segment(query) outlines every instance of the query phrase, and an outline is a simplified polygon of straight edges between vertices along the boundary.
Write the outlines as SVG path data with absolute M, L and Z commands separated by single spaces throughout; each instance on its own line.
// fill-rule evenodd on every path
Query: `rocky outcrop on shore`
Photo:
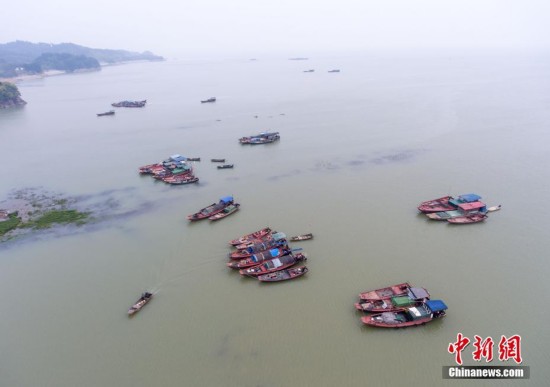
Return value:
M 18 89 L 14 84 L 7 82 L 0 82 L 0 108 L 9 108 L 13 107 L 22 106 L 28 103 L 21 98 L 20 93 Z

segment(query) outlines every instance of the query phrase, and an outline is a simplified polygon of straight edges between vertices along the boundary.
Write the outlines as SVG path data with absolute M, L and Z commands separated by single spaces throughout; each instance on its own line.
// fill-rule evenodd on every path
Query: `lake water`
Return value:
M 549 341 L 545 282 L 550 274 L 550 208 L 544 204 L 550 197 L 550 57 L 522 54 L 375 54 L 335 55 L 294 62 L 283 57 L 176 61 L 109 66 L 95 72 L 24 81 L 17 85 L 28 105 L 21 109 L 0 111 L 0 199 L 15 189 L 36 188 L 78 198 L 81 208 L 102 209 L 104 219 L 90 226 L 61 228 L 0 246 L 0 292 L 4 295 L 0 323 L 0 386 L 381 386 L 496 385 L 491 381 L 443 381 L 441 367 L 456 364 L 446 349 L 459 332 L 470 338 L 521 335 L 523 364 L 531 367 L 530 385 L 548 385 Z M 276 284 L 260 284 L 227 268 L 228 240 L 267 226 L 290 235 L 313 232 L 314 240 L 290 245 L 307 253 L 310 272 L 302 279 Z M 447 317 L 424 326 L 399 331 L 364 327 L 354 306 L 358 293 L 404 281 L 427 288 L 434 299 L 443 299 L 449 307 Z M 488 205 L 503 204 L 485 223 L 459 227 L 428 220 L 415 210 L 420 200 L 472 192 L 480 194 Z M 203 159 L 193 165 L 200 184 L 172 187 L 138 175 L 137 168 L 176 153 Z M 186 216 L 226 195 L 234 195 L 242 210 L 219 222 L 188 223 Z M 236 139 L 265 130 L 280 131 L 281 141 L 266 146 L 241 146 Z M 117 109 L 113 117 L 99 117 L 95 114 L 112 109 L 109 103 L 127 99 L 148 99 L 144 109 Z M 144 290 L 157 291 L 154 300 L 130 320 L 125 312 Z M 209 158 L 225 158 L 236 167 L 231 170 L 217 170 Z M 472 344 L 462 353 L 466 365 L 474 365 Z M 492 365 L 515 365 L 514 361 L 498 361 L 498 343 Z M 199 103 L 212 95 L 218 98 L 215 104 Z M 518 385 L 512 380 L 498 385 Z

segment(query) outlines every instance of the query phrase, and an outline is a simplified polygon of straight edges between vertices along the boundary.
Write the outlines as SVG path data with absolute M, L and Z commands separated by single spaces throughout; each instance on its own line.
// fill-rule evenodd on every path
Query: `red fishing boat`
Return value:
M 208 218 L 222 211 L 227 207 L 233 203 L 233 196 L 227 196 L 220 199 L 219 203 L 214 203 L 202 209 L 196 213 L 187 216 L 187 219 L 191 221 L 195 221 Z
M 395 312 L 386 312 L 365 316 L 361 318 L 362 322 L 367 325 L 378 327 L 391 328 L 401 328 L 410 326 L 421 325 L 433 321 L 434 319 L 444 317 L 447 307 L 443 301 L 439 300 L 429 300 L 424 303 Z
M 268 260 L 259 265 L 244 269 L 243 269 L 238 272 L 242 275 L 253 276 L 257 276 L 285 269 L 292 266 L 301 261 L 306 259 L 305 254 L 300 254 L 292 255 L 292 254 Z
M 274 238 L 267 239 L 263 240 L 254 240 L 248 244 L 244 244 L 237 246 L 240 249 L 229 254 L 231 259 L 243 259 L 248 257 L 253 254 L 265 251 L 272 248 L 282 247 L 287 246 L 286 235 L 282 233 L 276 233 Z
M 485 214 L 481 213 L 473 213 L 471 214 L 466 214 L 468 215 L 453 218 L 447 219 L 448 222 L 452 224 L 468 224 L 481 222 L 487 219 L 489 217 Z
M 310 270 L 305 266 L 300 266 L 302 267 L 292 268 L 282 270 L 267 274 L 261 275 L 257 277 L 258 280 L 264 282 L 277 282 L 297 278 L 305 274 Z
M 233 240 L 228 243 L 232 245 L 234 246 L 242 244 L 254 239 L 257 239 L 269 234 L 271 234 L 272 230 L 268 227 L 262 229 L 252 233 L 243 236 L 239 238 Z
M 406 295 L 398 296 L 377 300 L 362 300 L 355 304 L 356 309 L 366 312 L 375 313 L 389 312 L 402 310 L 407 307 L 416 306 L 430 299 L 430 296 L 427 290 L 423 288 L 416 288 L 410 287 Z
M 239 260 L 235 260 L 227 263 L 227 266 L 236 269 L 241 269 L 256 266 L 265 261 L 286 255 L 290 254 L 291 250 L 287 247 L 283 248 L 276 248 L 257 253 L 252 255 L 247 258 Z
M 418 211 L 426 213 L 449 211 L 457 209 L 458 205 L 462 203 L 468 203 L 478 201 L 481 199 L 481 196 L 474 194 L 465 194 L 459 196 L 455 198 L 451 196 L 445 196 L 440 198 L 427 201 L 421 203 L 418 207 Z
M 375 300 L 390 299 L 391 297 L 398 296 L 406 295 L 411 286 L 409 283 L 402 283 L 400 284 L 394 285 L 387 287 L 360 293 L 359 296 L 361 300 Z

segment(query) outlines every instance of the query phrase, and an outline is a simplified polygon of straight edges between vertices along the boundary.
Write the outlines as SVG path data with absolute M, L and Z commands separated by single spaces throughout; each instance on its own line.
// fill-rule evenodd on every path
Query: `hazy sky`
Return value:
M 97 48 L 109 48 L 142 51 L 148 50 L 167 57 L 230 53 L 252 55 L 257 53 L 280 52 L 290 55 L 307 55 L 312 52 L 377 48 L 521 48 L 550 49 L 550 0 L 276 0 L 80 0 L 14 0 L 3 2 L 0 30 L 0 44 L 15 40 L 58 43 L 71 42 Z

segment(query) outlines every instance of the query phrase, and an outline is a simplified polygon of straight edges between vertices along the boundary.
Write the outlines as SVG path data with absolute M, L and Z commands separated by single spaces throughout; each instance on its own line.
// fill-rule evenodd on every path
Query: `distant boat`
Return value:
M 310 73 L 316 71 L 314 69 L 311 69 L 303 71 L 305 73 Z
M 145 107 L 147 100 L 137 101 L 130 101 L 127 100 L 119 102 L 115 103 L 112 103 L 112 106 L 115 107 L 120 107 L 137 108 Z
M 485 203 L 478 201 L 474 201 L 476 202 L 464 203 L 459 204 L 455 210 L 431 213 L 426 214 L 427 217 L 433 220 L 448 220 L 454 218 L 466 216 L 472 214 L 478 213 L 485 214 L 488 210 Z
M 304 275 L 310 270 L 305 266 L 300 266 L 302 267 L 292 268 L 286 269 L 267 274 L 261 275 L 256 277 L 259 281 L 266 282 L 276 282 L 293 279 L 297 278 Z
M 217 169 L 230 169 L 234 167 L 234 165 L 232 164 L 223 164 L 225 165 L 221 165 L 217 166 Z
M 136 313 L 142 309 L 151 299 L 153 296 L 153 294 L 145 291 L 139 299 L 128 311 L 128 315 L 132 315 Z
M 305 234 L 291 237 L 289 240 L 292 241 L 299 241 L 308 240 L 313 238 L 313 234 L 311 233 L 307 233 L 309 234 Z
M 199 157 L 197 158 L 187 158 L 186 161 L 194 161 L 196 162 L 201 161 L 201 158 Z
M 115 111 L 114 110 L 110 110 L 110 111 L 102 113 L 98 113 L 97 116 L 105 116 L 114 115 L 115 113 Z
M 211 162 L 218 162 L 225 163 L 225 159 L 211 159 Z
M 334 70 L 330 70 L 327 72 L 332 73 L 337 73 L 341 71 L 338 69 L 332 69 Z
M 279 132 L 263 132 L 257 135 L 247 136 L 243 137 L 238 140 L 242 144 L 249 144 L 253 145 L 270 143 L 279 140 L 280 138 Z
M 212 98 L 209 98 L 205 100 L 201 100 L 201 103 L 207 103 L 216 102 L 216 98 L 214 97 L 210 97 Z

